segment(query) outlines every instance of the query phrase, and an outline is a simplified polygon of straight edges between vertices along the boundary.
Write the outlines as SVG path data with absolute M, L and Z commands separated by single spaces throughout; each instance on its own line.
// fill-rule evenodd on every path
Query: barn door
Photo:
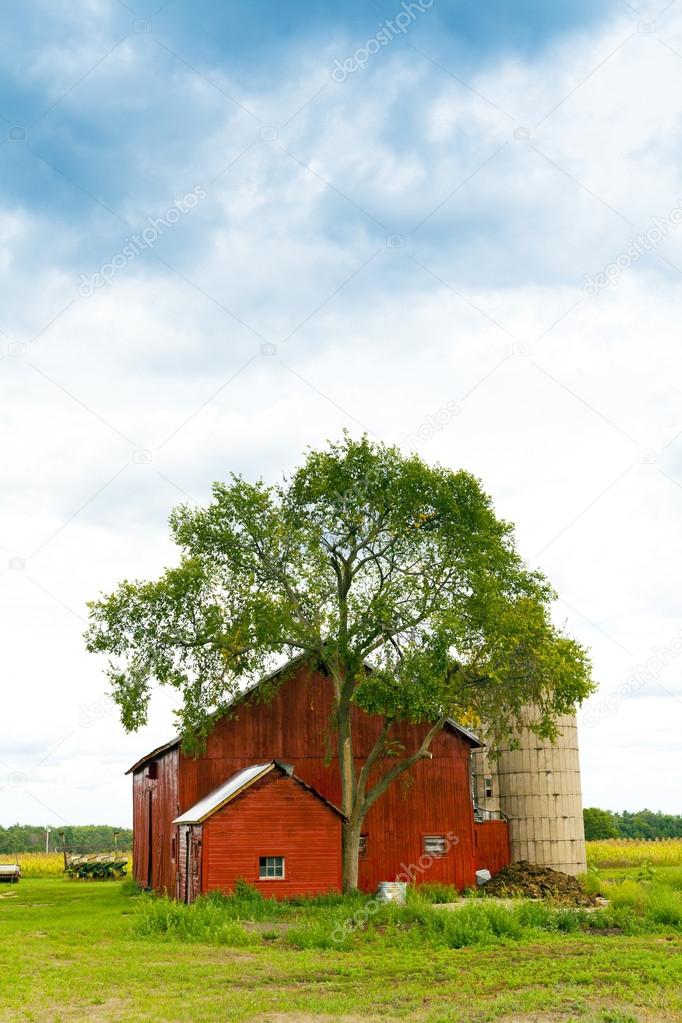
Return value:
M 192 828 L 191 831 L 189 857 L 189 869 L 188 874 L 190 894 L 188 901 L 193 902 L 201 892 L 201 829 L 196 829 Z
M 178 897 L 187 904 L 191 904 L 200 893 L 201 885 L 201 827 L 196 829 L 191 825 L 182 825 L 179 829 L 179 859 L 178 882 Z
M 180 825 L 178 829 L 178 891 L 177 898 L 188 904 L 190 891 L 189 886 L 190 871 L 189 870 L 190 848 L 190 825 Z

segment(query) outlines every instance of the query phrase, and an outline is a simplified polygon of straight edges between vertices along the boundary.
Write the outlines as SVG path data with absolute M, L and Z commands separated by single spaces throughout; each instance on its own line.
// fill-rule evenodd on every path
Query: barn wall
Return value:
M 133 774 L 133 871 L 138 884 L 175 896 L 176 884 L 177 862 L 172 859 L 172 838 L 177 834 L 172 822 L 179 812 L 178 792 L 179 782 L 179 751 L 174 748 L 161 755 L 154 762 L 157 777 L 150 777 L 150 765 L 146 764 Z M 150 852 L 150 830 L 151 834 L 151 857 Z
M 476 869 L 487 869 L 494 875 L 510 862 L 510 854 L 509 831 L 506 821 L 502 820 L 488 820 L 474 824 L 474 860 Z
M 341 818 L 329 807 L 289 777 L 273 770 L 203 823 L 204 891 L 216 890 L 231 891 L 237 878 L 243 878 L 268 897 L 280 898 L 339 890 L 341 883 Z M 259 881 L 259 856 L 285 856 L 285 879 Z
M 133 876 L 138 884 L 147 886 L 148 882 L 146 865 L 148 860 L 148 845 L 147 841 L 148 831 L 146 806 L 143 800 L 143 794 L 145 790 L 145 770 L 141 769 L 133 774 L 133 787 Z
M 462 888 L 474 882 L 473 816 L 469 784 L 469 744 L 456 734 L 441 733 L 432 744 L 433 758 L 419 763 L 388 790 L 370 810 L 364 828 L 368 835 L 367 854 L 360 862 L 360 887 L 370 890 L 381 880 L 390 880 L 407 868 L 414 868 L 415 881 L 446 881 Z M 334 731 L 331 726 L 332 698 L 330 683 L 325 677 L 301 668 L 278 688 L 269 703 L 257 700 L 255 696 L 237 706 L 232 716 L 219 720 L 209 738 L 205 755 L 195 760 L 180 754 L 179 802 L 183 812 L 239 770 L 254 763 L 277 759 L 293 765 L 298 776 L 335 804 L 340 805 L 340 782 L 334 750 Z M 358 769 L 375 741 L 379 726 L 378 720 L 357 712 L 353 723 Z M 420 870 L 424 835 L 451 833 L 456 837 L 448 855 L 430 862 L 427 870 Z M 413 751 L 420 743 L 426 728 L 404 724 L 394 729 L 393 738 L 402 742 L 407 751 Z

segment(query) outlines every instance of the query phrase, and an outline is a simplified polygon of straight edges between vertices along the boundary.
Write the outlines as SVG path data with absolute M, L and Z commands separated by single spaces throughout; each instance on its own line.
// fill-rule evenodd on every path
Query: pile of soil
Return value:
M 507 866 L 484 885 L 483 892 L 486 896 L 538 898 L 551 899 L 564 905 L 573 906 L 589 906 L 597 904 L 597 898 L 587 892 L 576 878 L 554 869 L 522 860 Z

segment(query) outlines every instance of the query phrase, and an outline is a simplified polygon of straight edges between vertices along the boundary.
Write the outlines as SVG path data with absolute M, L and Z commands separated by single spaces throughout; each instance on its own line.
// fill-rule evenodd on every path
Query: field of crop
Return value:
M 648 864 L 654 867 L 672 867 L 682 865 L 682 839 L 669 839 L 653 841 L 626 839 L 613 839 L 609 840 L 587 842 L 587 857 L 589 866 L 600 868 L 633 867 Z
M 19 861 L 23 878 L 43 878 L 58 877 L 64 873 L 64 858 L 62 852 L 31 852 L 29 853 L 20 853 L 16 856 L 7 854 L 0 856 L 0 860 L 10 862 Z M 130 868 L 130 859 L 128 855 L 128 872 Z M 128 854 L 122 854 L 122 859 Z
M 79 882 L 63 877 L 26 877 L 17 885 L 0 886 L 0 1021 L 11 1023 L 150 1023 L 372 1023 L 682 1023 L 682 843 L 677 843 L 678 862 L 653 868 L 651 856 L 631 867 L 592 867 L 587 884 L 602 889 L 610 904 L 594 910 L 574 909 L 523 900 L 509 904 L 475 897 L 450 910 L 413 894 L 407 907 L 368 912 L 369 898 L 340 896 L 276 905 L 245 890 L 235 898 L 210 898 L 191 908 L 136 892 L 131 881 Z

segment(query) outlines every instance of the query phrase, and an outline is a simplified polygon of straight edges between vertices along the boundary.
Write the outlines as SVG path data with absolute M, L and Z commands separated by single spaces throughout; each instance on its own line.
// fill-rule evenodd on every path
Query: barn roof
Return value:
M 296 663 L 305 659 L 306 654 L 301 654 L 275 669 L 234 697 L 229 706 L 236 705 L 267 682 L 273 679 Z M 180 745 L 182 735 L 176 735 L 166 743 L 156 748 L 136 761 L 125 773 L 130 774 L 158 756 Z M 471 731 L 458 723 L 454 719 L 448 718 L 446 725 L 451 731 L 461 736 L 473 746 L 479 748 L 484 748 L 485 744 Z
M 274 770 L 278 770 L 289 777 L 341 817 L 346 819 L 341 811 L 332 803 L 294 774 L 292 768 L 277 761 L 270 761 L 263 764 L 256 764 L 241 770 L 174 820 L 172 824 L 200 824 L 257 781 Z

